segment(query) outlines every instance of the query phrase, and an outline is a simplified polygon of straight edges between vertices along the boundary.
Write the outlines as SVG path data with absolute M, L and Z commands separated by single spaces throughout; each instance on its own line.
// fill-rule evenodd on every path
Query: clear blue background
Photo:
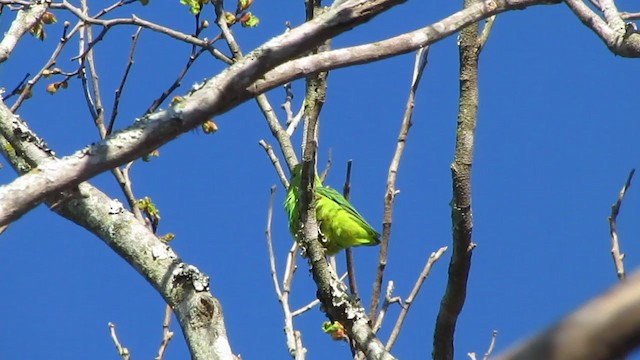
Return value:
M 563 5 L 532 8 L 500 15 L 480 60 L 480 104 L 473 175 L 474 250 L 467 301 L 456 330 L 456 359 L 464 359 L 467 352 L 485 353 L 493 330 L 499 330 L 496 353 L 543 329 L 617 282 L 611 258 L 607 215 L 630 169 L 639 166 L 638 61 L 617 57 Z M 161 156 L 150 163 L 136 162 L 132 172 L 136 196 L 150 196 L 162 212 L 159 233 L 175 232 L 174 249 L 185 259 L 211 276 L 212 292 L 222 301 L 231 348 L 246 359 L 287 358 L 282 313 L 271 283 L 264 233 L 270 185 L 278 184 L 273 233 L 280 277 L 291 241 L 281 204 L 285 194 L 266 155 L 258 145 L 260 138 L 277 145 L 254 101 L 215 119 L 220 131 L 212 136 L 192 132 L 161 148 Z M 11 226 L 0 238 L 1 285 L 0 357 L 8 359 L 118 359 L 106 323 L 115 322 L 120 339 L 136 358 L 154 358 L 161 339 L 164 305 L 159 295 L 126 263 L 92 235 L 40 205 Z M 451 195 L 450 165 L 454 148 L 458 86 L 456 37 L 451 37 L 431 47 L 429 62 L 416 102 L 414 123 L 400 168 L 389 263 L 384 279 L 396 282 L 395 294 L 406 298 L 431 251 L 451 243 L 450 199 Z M 362 66 L 337 70 L 330 73 L 327 102 L 321 117 L 320 164 L 325 164 L 330 149 L 334 165 L 326 183 L 341 190 L 348 158 L 353 160 L 352 203 L 380 230 L 387 169 L 394 150 L 410 82 L 414 56 L 410 54 Z M 51 96 L 44 91 L 48 81 L 41 81 L 19 112 L 59 155 L 63 156 L 99 139 L 75 79 L 68 89 Z M 145 29 L 140 38 L 131 77 L 125 89 L 116 128 L 127 127 L 174 80 L 189 56 L 190 47 Z M 412 309 L 393 352 L 401 359 L 430 357 L 434 323 L 445 285 L 449 251 L 434 267 Z M 378 40 L 422 27 L 458 10 L 460 3 L 411 1 L 334 40 L 335 48 Z M 27 72 L 35 75 L 57 44 L 64 20 L 76 21 L 58 10 L 59 24 L 47 27 L 48 40 L 23 39 L 10 60 L 0 66 L 0 85 L 11 91 Z M 259 28 L 234 30 L 245 53 L 282 32 L 287 19 L 295 26 L 303 22 L 303 1 L 278 3 L 257 0 L 252 10 L 262 19 Z M 134 26 L 115 27 L 95 50 L 107 115 L 126 63 Z M 325 317 L 316 307 L 295 320 L 311 359 L 348 358 L 348 345 L 333 341 L 319 330 Z M 137 3 L 115 12 L 108 17 L 136 15 L 191 34 L 194 20 L 178 1 L 152 1 L 146 8 Z M 637 180 L 625 200 L 617 223 L 629 273 L 638 266 L 640 199 Z M 376 247 L 355 249 L 359 285 L 364 302 L 368 305 L 377 257 Z M 294 309 L 312 300 L 316 291 L 305 263 L 299 260 L 291 301 Z M 224 69 L 222 64 L 204 55 L 191 70 L 178 93 Z M 188 359 L 188 351 L 175 320 L 171 327 L 176 333 L 165 359 Z M 104 174 L 90 181 L 113 197 L 123 198 L 111 174 Z M 67 71 L 75 70 L 76 43 L 68 44 L 56 65 Z M 386 340 L 400 308 L 392 306 L 380 336 Z M 277 110 L 285 98 L 281 88 L 267 94 Z M 0 18 L 1 31 L 6 31 L 14 14 L 6 9 Z M 296 111 L 302 101 L 303 82 L 294 83 Z M 9 183 L 16 175 L 5 165 L 0 182 Z M 204 36 L 217 34 L 213 25 Z

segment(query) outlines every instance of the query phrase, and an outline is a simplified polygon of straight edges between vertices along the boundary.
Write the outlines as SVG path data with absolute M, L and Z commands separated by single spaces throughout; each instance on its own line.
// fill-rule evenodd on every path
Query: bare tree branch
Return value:
M 271 227 L 273 215 L 273 208 L 275 196 L 276 186 L 272 185 L 270 192 L 270 198 L 267 216 L 267 224 L 265 233 L 269 255 L 270 269 L 275 292 L 283 310 L 285 321 L 284 329 L 288 351 L 293 358 L 297 360 L 305 360 L 307 349 L 303 346 L 300 332 L 295 330 L 293 324 L 293 319 L 296 315 L 291 310 L 289 301 L 291 277 L 293 276 L 293 272 L 286 268 L 282 289 L 280 286 L 276 269 L 276 261 L 273 249 Z M 287 263 L 287 267 L 291 266 L 288 258 Z M 295 250 L 293 250 L 293 256 L 295 256 Z
M 171 306 L 167 305 L 165 310 L 165 314 L 163 322 L 163 335 L 160 347 L 157 355 L 155 360 L 163 360 L 168 345 L 174 334 L 169 328 L 171 320 L 172 312 Z
M 111 321 L 108 325 L 110 330 L 110 334 L 118 353 L 122 358 L 124 360 L 129 360 L 130 358 L 130 353 L 127 347 L 122 346 L 117 336 L 115 324 L 111 323 Z
M 446 290 L 442 297 L 434 332 L 432 355 L 434 359 L 443 360 L 454 360 L 454 337 L 456 324 L 466 299 L 467 284 L 471 263 L 472 250 L 476 246 L 472 241 L 472 230 L 473 226 L 472 209 L 471 174 L 472 167 L 478 104 L 478 59 L 487 38 L 479 36 L 479 24 L 475 23 L 461 30 L 459 40 L 460 68 L 460 90 L 455 152 L 454 159 L 451 166 L 453 195 L 451 206 L 453 252 L 450 260 Z M 469 8 L 477 5 L 480 0 L 464 0 L 464 7 Z
M 389 306 L 394 303 L 399 303 L 402 307 L 402 298 L 399 296 L 392 297 L 394 289 L 394 281 L 388 281 L 385 293 L 385 299 L 383 303 L 376 319 L 375 325 L 373 326 L 373 330 L 376 334 L 381 328 Z
M 24 9 L 18 11 L 16 17 L 0 42 L 0 63 L 5 62 L 11 55 L 21 37 L 37 23 L 39 22 L 41 18 L 47 10 L 49 6 L 48 2 L 43 2 L 45 3 L 29 5 Z
M 108 31 L 115 26 L 120 25 L 131 25 L 143 27 L 166 35 L 178 40 L 206 49 L 214 56 L 225 61 L 229 59 L 211 45 L 212 41 L 203 40 L 193 36 L 154 23 L 140 18 L 134 15 L 130 18 L 121 18 L 106 20 L 102 20 L 97 17 L 92 17 L 82 11 L 65 0 L 61 5 L 56 4 L 52 7 L 59 8 L 63 8 L 68 10 L 79 19 L 83 22 L 89 24 L 103 26 L 103 31 L 96 37 L 96 41 L 92 41 L 85 50 L 88 51 L 105 36 Z M 80 57 L 84 56 L 81 53 Z
M 235 64 L 228 70 L 199 86 L 183 101 L 166 110 L 148 116 L 129 127 L 60 161 L 44 164 L 36 171 L 15 181 L 11 184 L 0 188 L 0 226 L 17 218 L 40 202 L 47 195 L 90 178 L 99 173 L 140 157 L 189 130 L 208 120 L 210 116 L 222 113 L 260 93 L 291 80 L 296 76 L 302 76 L 297 69 L 290 68 L 286 74 L 276 73 L 268 80 L 256 81 L 261 77 L 267 78 L 266 71 L 294 56 L 303 53 L 319 43 L 370 19 L 374 16 L 401 2 L 401 0 L 350 0 L 315 19 L 271 40 Z M 434 38 L 425 38 L 430 43 L 441 39 L 457 29 L 496 13 L 537 4 L 546 4 L 548 0 L 499 0 L 486 5 L 480 4 L 456 13 L 430 27 L 429 34 L 433 34 Z M 15 196 L 20 196 L 20 202 L 16 201 Z M 314 72 L 323 70 L 318 66 Z M 254 86 L 247 88 L 254 81 Z
M 188 344 L 192 358 L 198 360 L 229 359 L 233 356 L 228 341 L 220 303 L 209 291 L 209 277 L 201 272 L 194 266 L 183 262 L 169 245 L 159 239 L 145 224 L 141 222 L 118 201 L 110 198 L 85 181 L 72 190 L 49 195 L 46 200 L 48 205 L 62 216 L 78 224 L 97 236 L 141 274 L 160 294 L 174 310 L 179 321 Z M 16 171 L 21 172 L 32 171 L 39 164 L 59 161 L 47 147 L 43 140 L 39 138 L 17 117 L 11 114 L 1 101 L 0 104 L 0 137 L 5 145 L 2 149 Z M 16 131 L 7 133 L 6 130 L 12 128 Z
M 118 88 L 115 92 L 115 97 L 111 114 L 110 119 L 106 128 L 105 135 L 111 134 L 118 114 L 118 109 L 120 101 L 129 73 L 134 62 L 134 54 L 138 39 L 142 30 L 142 27 L 138 27 L 138 28 L 132 37 L 132 42 L 127 63 L 120 84 Z
M 614 54 L 625 57 L 636 57 L 640 56 L 640 34 L 634 31 L 628 32 L 621 14 L 619 14 L 612 1 L 605 1 L 606 8 L 602 8 L 609 23 L 604 20 L 590 8 L 581 0 L 566 0 L 565 2 L 574 13 L 581 21 L 585 25 L 595 32 L 604 42 L 606 45 Z
M 387 186 L 385 191 L 383 221 L 382 241 L 379 253 L 379 257 L 369 314 L 373 323 L 376 323 L 377 310 L 379 302 L 383 278 L 384 271 L 386 267 L 393 215 L 393 209 L 395 198 L 399 192 L 395 187 L 400 162 L 406 146 L 407 139 L 412 123 L 413 111 L 415 103 L 415 96 L 427 63 L 428 51 L 428 47 L 417 50 L 416 54 L 411 84 L 403 118 L 400 129 L 396 146 L 392 160 L 390 164 L 387 179 Z
M 631 184 L 632 179 L 636 169 L 632 169 L 629 174 L 627 179 L 623 187 L 620 191 L 616 202 L 612 205 L 611 214 L 608 219 L 610 228 L 611 244 L 611 252 L 618 279 L 622 281 L 625 277 L 624 262 L 624 255 L 620 250 L 619 241 L 616 223 L 620 208 L 625 195 Z
M 609 27 L 613 29 L 616 33 L 624 34 L 625 30 L 625 23 L 620 14 L 613 0 L 598 0 L 600 8 Z
M 301 245 L 311 266 L 312 275 L 318 289 L 317 294 L 330 320 L 340 322 L 345 328 L 351 340 L 355 342 L 358 349 L 364 353 L 368 359 L 395 359 L 392 355 L 385 350 L 384 346 L 372 331 L 364 309 L 357 299 L 348 296 L 346 287 L 343 282 L 338 279 L 332 267 L 328 264 L 324 255 L 324 250 L 319 239 L 319 229 L 315 215 L 315 205 L 314 188 L 316 153 L 317 142 L 316 138 L 317 124 L 317 118 L 311 117 L 306 119 L 305 130 L 306 128 L 303 156 L 299 206 L 301 215 L 302 233 Z
M 247 100 L 251 96 L 240 95 L 247 86 L 254 82 L 267 71 L 290 58 L 311 49 L 323 41 L 368 20 L 402 1 L 398 0 L 350 0 L 343 6 L 334 9 L 266 43 L 219 75 L 204 84 L 183 101 L 164 111 L 150 115 L 126 130 L 117 132 L 100 142 L 90 146 L 60 161 L 49 162 L 42 164 L 30 174 L 22 176 L 9 185 L 0 188 L 0 226 L 8 223 L 39 203 L 49 194 L 58 192 L 64 188 L 75 185 L 96 175 L 147 153 L 176 137 L 183 132 L 194 128 L 215 114 L 224 112 L 241 102 Z
M 409 310 L 413 302 L 417 296 L 433 265 L 444 254 L 448 247 L 445 246 L 432 253 L 426 263 L 410 294 L 403 304 L 402 309 L 394 326 L 386 346 L 386 350 L 391 350 L 396 341 Z
M 355 271 L 355 261 L 352 249 L 346 247 L 345 252 L 349 288 L 352 295 L 358 296 L 358 290 Z M 347 169 L 345 182 L 343 188 L 343 195 L 348 202 L 350 196 L 351 182 L 350 184 L 352 164 L 352 160 L 348 160 L 347 165 Z
M 497 336 L 498 332 L 495 330 L 493 331 L 492 332 L 492 336 L 490 344 L 488 349 L 486 353 L 484 354 L 483 359 L 484 360 L 489 360 L 494 349 Z

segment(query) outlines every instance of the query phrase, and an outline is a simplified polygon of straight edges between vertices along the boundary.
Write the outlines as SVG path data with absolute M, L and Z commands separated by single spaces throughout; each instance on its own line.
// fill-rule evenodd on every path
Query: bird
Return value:
M 315 182 L 316 216 L 323 240 L 322 244 L 325 249 L 325 254 L 329 256 L 335 255 L 343 249 L 354 246 L 374 246 L 380 244 L 380 235 L 363 217 L 346 198 L 334 189 L 324 185 L 316 175 Z M 290 183 L 284 205 L 288 216 L 290 232 L 297 241 L 301 239 L 300 209 L 299 200 L 302 166 L 298 163 L 292 170 Z

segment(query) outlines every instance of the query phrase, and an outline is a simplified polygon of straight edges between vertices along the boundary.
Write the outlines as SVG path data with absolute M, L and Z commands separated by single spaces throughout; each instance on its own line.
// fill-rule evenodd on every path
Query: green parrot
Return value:
M 324 239 L 323 245 L 326 250 L 326 255 L 334 255 L 344 248 L 363 245 L 372 246 L 380 244 L 380 236 L 342 195 L 334 189 L 322 185 L 320 179 L 316 176 L 315 185 L 316 207 L 316 219 Z M 295 239 L 299 239 L 300 227 L 299 199 L 302 165 L 298 164 L 294 167 L 285 203 L 285 209 L 288 215 L 290 230 Z

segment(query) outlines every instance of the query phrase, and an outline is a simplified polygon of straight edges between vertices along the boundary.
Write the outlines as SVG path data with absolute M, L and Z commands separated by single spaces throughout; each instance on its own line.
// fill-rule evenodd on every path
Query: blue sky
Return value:
M 480 60 L 480 104 L 473 175 L 474 250 L 467 302 L 457 326 L 456 359 L 463 359 L 468 351 L 485 352 L 494 329 L 499 331 L 496 353 L 544 328 L 617 282 L 611 259 L 607 215 L 630 169 L 639 166 L 638 94 L 634 89 L 640 70 L 639 62 L 614 56 L 563 4 L 500 15 Z M 271 283 L 264 233 L 270 185 L 278 184 L 273 231 L 280 274 L 292 240 L 280 205 L 285 194 L 265 153 L 258 145 L 260 138 L 276 145 L 256 104 L 251 101 L 215 119 L 220 131 L 212 136 L 192 132 L 161 148 L 161 156 L 149 163 L 137 162 L 132 171 L 136 196 L 151 196 L 163 215 L 158 233 L 175 232 L 174 249 L 185 259 L 211 276 L 212 291 L 222 302 L 232 349 L 246 358 L 287 358 L 282 313 Z M 10 226 L 0 238 L 0 269 L 5 296 L 0 297 L 0 352 L 3 358 L 71 358 L 118 359 L 106 323 L 115 322 L 121 342 L 138 358 L 154 357 L 161 339 L 164 305 L 159 295 L 127 264 L 91 234 L 40 206 Z M 455 137 L 458 57 L 455 36 L 434 45 L 417 98 L 413 126 L 399 173 L 389 262 L 385 278 L 396 282 L 396 295 L 406 297 L 430 253 L 450 243 L 451 164 Z M 348 158 L 354 160 L 351 202 L 380 231 L 386 176 L 404 109 L 414 58 L 411 54 L 371 64 L 333 71 L 329 77 L 327 101 L 321 117 L 320 164 L 324 164 L 330 148 L 334 165 L 326 183 L 340 190 Z M 98 139 L 80 93 L 80 82 L 72 81 L 69 89 L 52 96 L 45 92 L 46 82 L 40 83 L 19 112 L 61 157 Z M 125 89 L 116 128 L 128 126 L 172 82 L 186 60 L 190 47 L 149 31 L 142 32 L 130 81 Z M 430 355 L 434 321 L 445 283 L 450 251 L 434 267 L 408 317 L 393 353 L 406 360 Z M 385 38 L 429 24 L 456 10 L 459 4 L 412 1 L 334 40 L 336 48 Z M 0 86 L 11 90 L 27 72 L 35 74 L 55 47 L 61 25 L 53 25 L 45 42 L 25 37 L 10 60 L 0 66 Z M 303 20 L 303 2 L 280 7 L 258 0 L 252 10 L 262 19 L 258 29 L 235 29 L 245 53 L 281 32 L 286 19 L 297 25 Z M 133 27 L 119 27 L 95 50 L 108 110 L 127 59 Z M 295 320 L 311 359 L 349 356 L 348 346 L 334 342 L 319 330 L 325 316 L 316 308 Z M 628 193 L 617 223 L 629 273 L 638 264 L 640 199 L 636 181 Z M 194 19 L 177 1 L 153 1 L 146 9 L 136 3 L 113 16 L 137 15 L 191 33 Z M 377 257 L 376 248 L 356 248 L 358 283 L 364 300 L 368 305 Z M 294 309 L 313 299 L 316 291 L 305 263 L 299 259 L 291 302 Z M 184 93 L 190 85 L 216 74 L 224 67 L 213 59 L 203 58 L 193 67 L 179 93 Z M 166 359 L 187 359 L 187 349 L 176 322 L 171 328 L 178 333 L 169 346 Z M 123 198 L 111 174 L 104 174 L 90 181 L 115 198 Z M 77 66 L 69 61 L 78 47 L 70 43 L 57 64 L 69 72 Z M 380 336 L 385 341 L 399 309 L 393 306 Z M 282 89 L 267 94 L 276 109 L 285 100 Z M 6 9 L 0 18 L 0 28 L 5 31 L 14 15 Z M 0 183 L 9 183 L 16 176 L 4 163 Z M 303 82 L 296 82 L 295 106 L 301 105 Z

